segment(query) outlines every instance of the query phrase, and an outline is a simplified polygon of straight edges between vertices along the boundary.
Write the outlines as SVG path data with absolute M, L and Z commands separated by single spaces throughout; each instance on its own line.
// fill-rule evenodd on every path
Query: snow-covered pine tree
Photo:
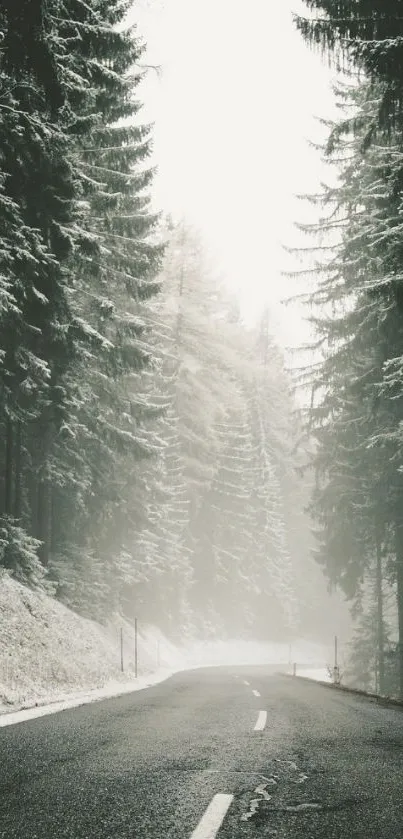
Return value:
M 63 554 L 65 569 L 72 557 L 88 559 L 94 554 L 88 538 L 102 508 L 106 544 L 119 519 L 115 509 L 128 480 L 117 473 L 129 450 L 134 459 L 153 449 L 153 443 L 139 426 L 153 409 L 137 399 L 139 370 L 150 359 L 139 305 L 157 290 L 151 277 L 158 264 L 159 249 L 149 238 L 156 221 L 149 211 L 144 190 L 152 174 L 142 166 L 148 151 L 148 130 L 138 125 L 117 126 L 119 119 L 133 120 L 139 108 L 132 94 L 139 80 L 137 64 L 142 49 L 132 30 L 123 29 L 127 5 L 123 2 L 85 4 L 55 0 L 47 3 L 22 3 L 2 4 L 0 24 L 4 37 L 0 62 L 3 85 L 0 124 L 4 179 L 1 205 L 7 233 L 4 243 L 3 348 L 2 421 L 5 441 L 4 458 L 3 511 L 14 514 L 29 531 L 40 538 L 42 562 Z M 92 575 L 84 560 L 79 566 L 82 579 Z M 17 48 L 24 42 L 24 56 Z M 116 554 L 123 555 L 120 542 Z
M 92 98 L 80 101 L 79 124 L 87 126 L 83 137 L 74 125 L 74 164 L 85 210 L 82 221 L 83 232 L 94 244 L 94 249 L 76 251 L 75 276 L 69 297 L 75 323 L 88 337 L 90 348 L 71 371 L 71 401 L 77 409 L 64 433 L 70 436 L 73 459 L 82 471 L 70 483 L 58 484 L 57 495 L 61 508 L 77 509 L 76 490 L 80 493 L 84 515 L 78 517 L 74 545 L 65 527 L 53 541 L 53 569 L 62 568 L 64 551 L 77 557 L 77 574 L 86 576 L 81 560 L 84 553 L 102 568 L 108 601 L 118 607 L 123 590 L 126 595 L 148 578 L 143 559 L 137 559 L 132 548 L 135 535 L 146 526 L 148 512 L 141 495 L 141 460 L 158 454 L 160 447 L 148 424 L 160 410 L 159 405 L 149 400 L 150 389 L 141 375 L 152 359 L 146 302 L 159 290 L 155 281 L 162 250 L 155 234 L 158 219 L 150 211 L 147 191 L 152 175 L 145 162 L 149 152 L 149 127 L 140 124 L 137 116 L 140 106 L 134 95 L 141 77 L 137 67 L 143 48 L 133 30 L 121 27 L 128 7 L 125 2 L 97 5 L 77 25 L 78 51 L 86 68 L 85 79 L 92 91 Z M 84 460 L 76 455 L 82 450 L 86 453 Z M 91 585 L 91 567 L 87 574 Z
M 353 612 L 355 626 L 345 670 L 343 681 L 354 686 L 386 695 L 397 696 L 399 679 L 396 664 L 397 619 L 395 586 L 390 584 L 385 572 L 386 566 L 384 559 L 379 552 L 378 557 L 374 557 L 365 580 L 358 593 L 354 603 Z
M 227 333 L 219 322 L 225 307 L 220 287 L 207 264 L 199 235 L 184 225 L 171 225 L 167 229 L 168 245 L 161 277 L 162 292 L 152 306 L 154 352 L 159 358 L 158 372 L 155 381 L 155 391 L 167 404 L 166 413 L 158 425 L 158 432 L 164 443 L 159 473 L 154 473 L 154 464 L 150 464 L 151 482 L 156 482 L 165 495 L 157 520 L 158 542 L 165 570 L 158 579 L 163 592 L 159 599 L 171 613 L 173 623 L 178 622 L 182 625 L 189 612 L 189 599 L 195 604 L 197 596 L 192 580 L 194 568 L 194 553 L 197 541 L 195 525 L 203 494 L 210 485 L 215 472 L 219 437 L 214 423 L 223 415 L 223 390 L 231 391 L 231 385 L 223 366 L 229 351 L 226 342 Z
M 73 234 L 65 231 L 78 218 L 74 198 L 74 181 L 68 156 L 68 133 L 60 115 L 63 99 L 56 66 L 56 49 L 47 29 L 51 8 L 41 3 L 13 4 L 5 2 L 0 9 L 0 29 L 3 35 L 0 63 L 2 98 L 0 107 L 1 183 L 2 272 L 5 282 L 2 298 L 1 373 L 0 418 L 4 448 L 1 454 L 3 479 L 1 495 L 2 513 L 14 519 L 42 541 L 41 558 L 47 564 L 47 457 L 50 440 L 58 430 L 63 412 L 63 389 L 60 381 L 75 352 L 73 337 L 69 330 L 71 318 L 66 293 L 68 278 L 66 262 L 73 248 Z
M 264 401 L 260 401 L 259 394 L 253 407 L 250 420 L 255 440 L 254 530 L 256 550 L 256 568 L 254 576 L 257 592 L 254 609 L 256 630 L 259 636 L 281 639 L 291 634 L 297 626 L 295 583 L 284 514 L 285 500 L 282 492 L 281 485 L 270 451 L 271 443 L 267 436 L 264 413 L 268 406 Z
M 257 325 L 256 334 L 251 335 L 254 377 L 246 388 L 250 411 L 250 421 L 254 436 L 257 455 L 257 476 L 256 499 L 258 503 L 259 539 L 262 558 L 261 567 L 262 579 L 266 578 L 263 589 L 280 611 L 277 621 L 279 631 L 286 629 L 291 631 L 297 627 L 296 595 L 297 564 L 305 565 L 304 558 L 297 552 L 292 530 L 297 529 L 299 552 L 304 527 L 299 517 L 302 511 L 302 505 L 295 505 L 298 484 L 296 456 L 296 438 L 293 416 L 295 409 L 291 396 L 291 388 L 281 353 L 272 340 L 269 329 L 269 313 L 266 309 Z
M 322 306 L 322 312 L 313 318 L 324 358 L 314 377 L 315 397 L 311 414 L 311 427 L 318 444 L 314 455 L 317 483 L 313 498 L 312 513 L 320 522 L 322 547 L 319 555 L 331 580 L 339 583 L 352 598 L 366 574 L 375 549 L 375 534 L 380 532 L 381 549 L 394 555 L 393 572 L 396 581 L 401 638 L 403 633 L 402 523 L 401 519 L 402 487 L 400 432 L 402 417 L 401 387 L 403 323 L 400 284 L 402 241 L 400 194 L 402 166 L 401 137 L 397 129 L 381 144 L 374 140 L 368 145 L 367 138 L 378 112 L 384 91 L 365 81 L 350 90 L 342 90 L 342 98 L 347 98 L 350 114 L 332 127 L 327 152 L 335 161 L 340 173 L 338 186 L 325 192 L 322 202 L 329 215 L 318 223 L 317 229 L 339 232 L 330 257 L 318 269 L 323 275 L 310 302 Z M 399 669 L 403 679 L 403 659 Z
M 218 426 L 220 437 L 220 453 L 216 475 L 204 503 L 206 528 L 210 537 L 208 545 L 204 539 L 200 566 L 207 582 L 212 604 L 230 637 L 240 636 L 250 624 L 255 622 L 255 615 L 251 612 L 249 592 L 256 586 L 254 571 L 256 552 L 253 529 L 255 524 L 253 513 L 254 464 L 250 426 L 238 416 L 229 415 L 227 421 Z
M 291 399 L 283 395 L 288 386 L 280 355 L 272 344 L 269 350 L 266 381 L 262 372 L 264 365 L 254 337 L 244 327 L 234 304 L 210 269 L 197 234 L 183 226 L 170 225 L 169 240 L 162 277 L 162 294 L 154 303 L 154 336 L 158 332 L 156 348 L 161 353 L 159 391 L 169 403 L 170 409 L 158 428 L 168 453 L 172 445 L 176 458 L 168 458 L 161 473 L 170 505 L 186 497 L 188 510 L 181 551 L 192 573 L 189 593 L 195 626 L 203 632 L 239 633 L 245 632 L 279 637 L 287 631 L 293 606 L 293 582 L 284 516 L 283 476 L 286 460 L 289 484 L 293 475 L 290 465 L 292 428 Z M 263 417 L 269 463 L 259 458 L 262 439 L 257 406 Z M 158 482 L 152 461 L 149 465 L 150 483 Z M 175 520 L 175 507 L 170 510 Z
M 402 124 L 403 56 L 403 26 L 400 0 L 385 0 L 381 3 L 375 0 L 304 0 L 309 13 L 308 17 L 296 16 L 296 23 L 303 36 L 311 45 L 318 46 L 329 55 L 335 57 L 338 65 L 344 65 L 348 62 L 351 67 L 357 64 L 375 84 L 381 80 L 382 90 L 374 120 L 366 137 L 367 142 L 374 133 L 374 129 L 377 124 L 386 129 Z

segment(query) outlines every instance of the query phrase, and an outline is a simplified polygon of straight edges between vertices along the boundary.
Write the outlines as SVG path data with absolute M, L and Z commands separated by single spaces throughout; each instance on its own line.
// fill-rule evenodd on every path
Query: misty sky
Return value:
M 305 9 L 299 0 L 183 0 L 137 0 L 132 16 L 149 47 L 145 62 L 161 66 L 161 74 L 151 71 L 139 94 L 145 103 L 143 118 L 154 121 L 154 161 L 159 167 L 154 189 L 156 206 L 197 224 L 227 282 L 240 296 L 244 317 L 253 318 L 268 300 L 273 312 L 272 325 L 282 345 L 295 345 L 309 336 L 298 307 L 282 307 L 280 300 L 298 288 L 279 274 L 289 264 L 281 246 L 301 243 L 292 222 L 307 219 L 306 211 L 294 194 L 315 192 L 326 173 L 317 151 L 309 147 L 308 140 L 319 141 L 326 135 L 315 117 L 332 117 L 335 112 L 331 88 L 332 74 L 319 55 L 310 51 L 294 28 L 291 12 Z

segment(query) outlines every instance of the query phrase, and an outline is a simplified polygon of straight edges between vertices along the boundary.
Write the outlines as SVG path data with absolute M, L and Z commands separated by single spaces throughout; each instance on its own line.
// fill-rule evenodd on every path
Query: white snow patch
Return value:
M 186 666 L 183 654 L 155 627 L 139 623 L 138 646 L 138 679 L 134 678 L 134 626 L 116 615 L 115 621 L 104 626 L 80 616 L 45 594 L 26 588 L 4 573 L 0 578 L 0 714 L 11 720 L 11 711 L 32 708 L 31 716 L 48 713 L 50 702 L 53 710 L 76 706 L 85 702 L 139 689 L 158 682 Z M 121 671 L 120 633 L 123 628 L 123 656 L 124 672 Z
M 83 705 L 88 703 L 119 696 L 150 687 L 170 677 L 175 671 L 161 669 L 146 677 L 141 677 L 129 682 L 111 681 L 102 688 L 90 690 L 89 692 L 79 692 L 68 695 L 63 699 L 56 700 L 49 704 L 45 704 L 27 708 L 13 712 L 9 712 L 0 714 L 0 727 L 10 725 Z
M 294 662 L 306 668 L 325 667 L 325 663 L 328 659 L 328 650 L 320 645 L 309 641 L 299 640 L 291 644 L 287 643 L 248 641 L 242 639 L 227 641 L 197 641 L 189 644 L 184 654 L 188 667 L 203 666 L 244 665 L 276 665 L 287 672 Z
M 308 668 L 302 667 L 298 669 L 298 666 L 296 675 L 299 676 L 319 681 L 326 682 L 330 683 L 332 680 L 327 667 L 317 668 Z

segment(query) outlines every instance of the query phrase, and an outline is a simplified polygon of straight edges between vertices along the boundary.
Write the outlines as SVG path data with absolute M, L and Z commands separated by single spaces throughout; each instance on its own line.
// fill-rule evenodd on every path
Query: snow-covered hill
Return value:
M 73 697 L 94 689 L 102 689 L 104 694 L 117 693 L 125 687 L 145 686 L 153 673 L 153 682 L 185 666 L 184 657 L 176 647 L 165 638 L 157 628 L 138 624 L 138 680 L 134 685 L 134 627 L 118 617 L 106 627 L 84 618 L 71 611 L 57 601 L 41 592 L 29 590 L 5 574 L 1 575 L 0 582 L 0 713 L 14 709 Z M 120 631 L 123 630 L 123 660 L 124 672 L 121 671 Z

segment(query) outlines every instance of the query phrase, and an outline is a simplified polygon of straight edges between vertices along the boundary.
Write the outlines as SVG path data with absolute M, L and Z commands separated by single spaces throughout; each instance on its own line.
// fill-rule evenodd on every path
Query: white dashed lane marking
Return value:
M 259 697 L 260 697 L 260 695 L 259 691 L 258 691 L 254 689 L 252 692 L 253 692 L 254 696 Z
M 256 724 L 254 728 L 254 731 L 261 731 L 265 728 L 267 720 L 267 712 L 263 710 L 262 709 L 259 713 L 258 718 Z
M 243 680 L 244 685 L 249 686 L 250 686 L 250 684 L 247 680 Z
M 197 827 L 191 835 L 190 839 L 215 839 L 219 829 L 232 802 L 234 796 L 230 794 L 216 794 L 211 801 Z

